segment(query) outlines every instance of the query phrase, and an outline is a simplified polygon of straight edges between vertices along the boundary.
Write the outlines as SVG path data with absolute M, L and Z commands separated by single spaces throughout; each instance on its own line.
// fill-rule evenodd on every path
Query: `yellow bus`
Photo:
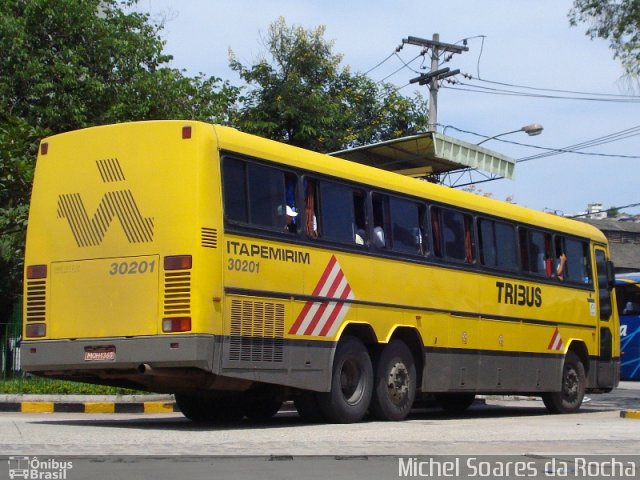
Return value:
M 619 371 L 619 325 L 606 239 L 600 231 L 588 225 L 249 135 L 231 128 L 190 121 L 151 121 L 97 127 L 51 136 L 40 143 L 28 226 L 25 267 L 24 326 L 21 357 L 25 371 L 44 376 L 172 393 L 185 416 L 197 422 L 271 417 L 286 400 L 293 400 L 301 416 L 309 421 L 356 422 L 368 414 L 383 420 L 404 420 L 417 397 L 431 396 L 446 410 L 462 411 L 472 403 L 476 394 L 538 394 L 550 412 L 575 412 L 588 392 L 606 392 L 617 386 Z

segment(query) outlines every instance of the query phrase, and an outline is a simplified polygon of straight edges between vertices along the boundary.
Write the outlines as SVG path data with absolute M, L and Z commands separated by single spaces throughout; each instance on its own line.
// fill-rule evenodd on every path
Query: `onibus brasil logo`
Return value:
M 64 480 L 68 479 L 68 471 L 73 469 L 73 461 L 62 461 L 49 458 L 41 460 L 37 457 L 17 456 L 10 456 L 8 460 L 9 470 L 9 478 L 12 479 L 49 480 Z
M 90 216 L 79 193 L 60 194 L 58 198 L 57 217 L 66 219 L 76 242 L 79 247 L 100 246 L 113 219 L 117 218 L 120 223 L 129 243 L 141 243 L 153 241 L 154 227 L 154 217 L 144 217 L 139 208 L 130 189 L 120 189 L 122 190 L 109 191 L 104 194 L 94 214 Z M 117 158 L 96 161 L 101 178 L 104 183 L 117 183 L 126 181 L 122 168 Z

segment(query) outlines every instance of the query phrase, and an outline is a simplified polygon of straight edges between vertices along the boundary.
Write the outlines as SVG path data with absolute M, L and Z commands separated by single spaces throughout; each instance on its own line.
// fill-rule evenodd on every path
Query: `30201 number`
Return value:
M 236 271 L 252 273 L 259 273 L 260 266 L 259 262 L 231 258 L 228 261 L 228 270 L 232 271 Z
M 155 260 L 149 261 L 142 260 L 144 261 L 117 262 L 111 263 L 109 273 L 111 275 L 127 275 L 151 273 L 154 272 L 155 266 Z

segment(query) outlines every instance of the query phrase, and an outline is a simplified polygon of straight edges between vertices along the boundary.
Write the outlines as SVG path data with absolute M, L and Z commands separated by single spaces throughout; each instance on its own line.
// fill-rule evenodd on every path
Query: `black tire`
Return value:
M 194 422 L 203 423 L 223 423 L 241 420 L 244 416 L 243 407 L 237 396 L 211 397 L 207 396 L 176 394 L 175 397 L 178 407 L 185 417 Z
M 318 423 L 326 421 L 326 419 L 319 406 L 317 398 L 317 393 L 312 391 L 304 391 L 294 399 L 294 405 L 300 416 L 305 422 Z
M 542 399 L 547 410 L 551 413 L 574 413 L 578 411 L 582 403 L 586 389 L 586 375 L 584 365 L 576 353 L 569 351 L 566 355 L 563 368 L 561 390 L 558 392 L 548 392 L 542 395 Z
M 399 340 L 392 340 L 384 348 L 379 358 L 375 361 L 374 388 L 371 404 L 371 413 L 377 418 L 381 420 L 399 421 L 405 419 L 412 408 L 416 393 L 416 370 L 415 363 L 412 353 L 405 343 Z
M 279 390 L 271 386 L 263 384 L 253 389 L 240 394 L 239 402 L 241 403 L 244 414 L 248 419 L 256 421 L 262 421 L 269 420 L 279 411 L 282 406 L 284 397 Z
M 332 370 L 331 390 L 327 392 L 318 392 L 316 396 L 320 409 L 328 421 L 336 423 L 352 423 L 360 421 L 366 415 L 371 399 L 373 388 L 373 369 L 367 349 L 359 339 L 347 336 L 340 341 L 336 349 Z
M 440 393 L 434 395 L 436 401 L 440 407 L 449 413 L 461 413 L 467 410 L 473 403 L 475 399 L 475 393 Z
M 276 415 L 282 406 L 283 402 L 281 400 L 273 399 L 264 399 L 258 402 L 249 401 L 245 408 L 245 414 L 248 419 L 256 421 L 263 421 L 271 419 L 272 417 Z

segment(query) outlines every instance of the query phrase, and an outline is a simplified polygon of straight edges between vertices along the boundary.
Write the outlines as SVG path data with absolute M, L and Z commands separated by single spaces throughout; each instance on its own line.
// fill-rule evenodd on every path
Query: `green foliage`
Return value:
M 7 316 L 11 305 L 21 292 L 25 230 L 36 155 L 40 139 L 49 135 L 90 126 L 136 120 L 186 118 L 226 124 L 232 123 L 246 131 L 319 151 L 332 151 L 410 134 L 423 129 L 426 124 L 424 100 L 419 95 L 414 99 L 404 98 L 390 84 L 378 84 L 341 66 L 342 56 L 333 53 L 333 43 L 324 39 L 325 27 L 308 30 L 298 27 L 288 27 L 282 17 L 271 25 L 265 42 L 271 59 L 261 59 L 253 66 L 244 66 L 231 55 L 230 65 L 247 84 L 244 91 L 219 78 L 201 74 L 191 78 L 168 64 L 173 59 L 164 53 L 164 42 L 160 36 L 164 25 L 152 21 L 149 15 L 134 10 L 137 0 L 3 0 L 0 4 L 0 115 L 0 321 Z
M 640 1 L 636 0 L 574 0 L 573 8 L 568 12 L 571 25 L 575 26 L 579 23 L 585 23 L 589 25 L 586 34 L 593 38 L 601 38 L 609 41 L 609 46 L 614 52 L 614 57 L 620 60 L 627 74 L 636 79 L 640 78 Z
M 163 25 L 153 23 L 148 15 L 130 9 L 137 1 L 99 0 L 3 0 L 0 4 L 0 44 L 3 53 L 0 57 L 0 188 L 0 320 L 7 314 L 7 308 L 21 291 L 22 263 L 27 210 L 38 142 L 44 136 L 89 126 L 135 120 L 185 118 L 221 123 L 228 123 L 239 90 L 218 78 L 199 75 L 194 78 L 186 77 L 182 71 L 166 66 L 171 57 L 163 53 L 164 42 L 159 35 Z
M 122 388 L 67 381 L 57 380 L 35 377 L 28 377 L 24 378 L 0 379 L 0 394 L 28 394 L 49 395 L 53 394 L 58 395 L 74 394 L 83 395 L 125 395 L 147 393 L 144 392 Z
M 313 150 L 326 152 L 406 135 L 423 129 L 426 123 L 424 103 L 421 97 L 410 99 L 402 96 L 389 84 L 380 85 L 365 76 L 352 74 L 348 68 L 339 66 L 343 57 L 333 53 L 333 43 L 324 39 L 324 26 L 309 31 L 301 27 L 288 27 L 284 19 L 280 18 L 270 26 L 265 42 L 271 59 L 261 58 L 254 65 L 244 66 L 230 53 L 230 66 L 251 88 L 241 99 L 242 105 L 236 123 L 245 131 Z

